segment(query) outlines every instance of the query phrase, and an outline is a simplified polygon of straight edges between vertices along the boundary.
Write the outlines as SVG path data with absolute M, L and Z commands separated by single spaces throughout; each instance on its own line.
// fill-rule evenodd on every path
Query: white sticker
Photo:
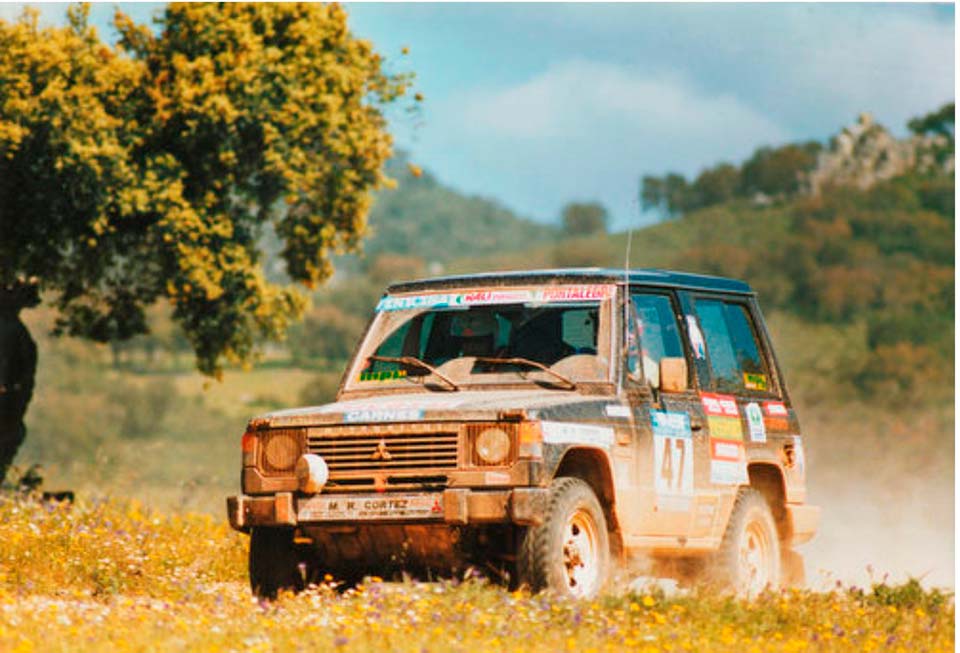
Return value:
M 766 434 L 762 411 L 760 407 L 757 403 L 750 403 L 744 408 L 749 430 L 750 438 L 751 442 L 767 442 Z
M 418 421 L 422 419 L 424 411 L 416 409 L 402 409 L 400 410 L 358 410 L 346 412 L 342 420 L 347 423 L 382 422 L 401 422 Z
M 801 477 L 805 475 L 805 454 L 801 437 L 799 436 L 793 436 L 794 452 L 795 468 Z
M 630 407 L 618 404 L 609 404 L 605 406 L 605 414 L 610 417 L 629 418 L 631 414 Z
M 614 440 L 614 432 L 612 428 L 572 423 L 543 421 L 541 427 L 544 442 L 556 444 L 566 443 L 581 444 L 591 444 L 606 448 L 612 447 Z
M 715 484 L 730 485 L 748 484 L 748 479 L 746 467 L 745 463 L 725 460 L 711 460 L 711 482 Z
M 686 320 L 692 348 L 696 358 L 700 359 L 705 358 L 705 341 L 696 319 L 693 315 L 686 315 Z
M 693 495 L 693 455 L 692 436 L 689 417 L 686 413 L 655 411 L 651 411 L 651 421 L 653 433 L 655 489 L 658 497 L 658 507 L 665 510 L 689 510 L 689 502 L 662 502 L 659 498 L 666 497 L 689 497 Z

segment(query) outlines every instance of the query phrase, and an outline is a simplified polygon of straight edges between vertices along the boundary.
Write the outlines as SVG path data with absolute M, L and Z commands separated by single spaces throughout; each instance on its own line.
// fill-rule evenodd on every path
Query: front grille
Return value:
M 308 450 L 323 457 L 332 473 L 369 472 L 385 472 L 415 469 L 456 469 L 458 461 L 458 431 L 447 425 L 439 425 L 443 430 L 425 429 L 423 424 L 417 424 L 415 429 L 408 427 L 398 429 L 397 425 L 383 426 L 371 426 L 360 429 L 353 427 L 338 427 L 311 429 L 308 433 Z

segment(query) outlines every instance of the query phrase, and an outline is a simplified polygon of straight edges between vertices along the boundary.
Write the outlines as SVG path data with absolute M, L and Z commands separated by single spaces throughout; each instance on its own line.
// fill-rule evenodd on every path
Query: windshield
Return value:
M 383 298 L 346 383 L 347 390 L 407 387 L 415 384 L 438 390 L 458 390 L 471 385 L 535 384 L 544 387 L 570 390 L 585 382 L 605 382 L 609 380 L 611 303 L 614 296 L 614 285 L 589 285 L 477 290 L 455 292 L 391 295 Z

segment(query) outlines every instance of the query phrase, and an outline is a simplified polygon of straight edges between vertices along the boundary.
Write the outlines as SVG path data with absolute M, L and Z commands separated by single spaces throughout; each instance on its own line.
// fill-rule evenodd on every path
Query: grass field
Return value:
M 245 537 L 229 531 L 222 520 L 198 514 L 161 514 L 133 502 L 80 502 L 72 506 L 55 506 L 8 495 L 0 500 L 0 651 L 418 651 L 726 651 L 738 653 L 754 651 L 954 651 L 955 609 L 952 597 L 911 583 L 895 586 L 879 584 L 866 589 L 839 586 L 828 592 L 791 591 L 766 594 L 750 602 L 716 595 L 690 594 L 667 597 L 661 592 L 609 594 L 593 602 L 571 602 L 507 591 L 482 582 L 384 583 L 375 578 L 344 594 L 324 585 L 270 604 L 254 601 L 245 584 Z

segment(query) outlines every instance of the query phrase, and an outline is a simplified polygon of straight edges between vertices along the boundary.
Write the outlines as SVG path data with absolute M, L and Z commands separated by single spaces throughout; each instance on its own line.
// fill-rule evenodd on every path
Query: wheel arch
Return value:
M 790 522 L 786 508 L 786 489 L 784 476 L 782 471 L 776 464 L 760 462 L 748 465 L 748 475 L 751 487 L 761 493 L 769 507 L 777 528 L 778 536 L 781 542 L 789 541 L 792 535 Z
M 616 499 L 614 481 L 608 454 L 600 449 L 587 447 L 574 447 L 565 451 L 554 473 L 553 478 L 565 476 L 579 478 L 589 485 L 599 500 L 607 522 L 614 554 L 618 557 L 622 549 L 621 532 L 615 507 Z

